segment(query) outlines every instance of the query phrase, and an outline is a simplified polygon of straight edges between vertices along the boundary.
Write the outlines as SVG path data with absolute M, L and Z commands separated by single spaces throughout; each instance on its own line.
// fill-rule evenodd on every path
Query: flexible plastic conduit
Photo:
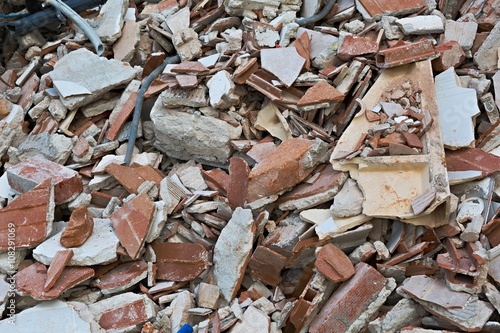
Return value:
M 17 37 L 22 36 L 36 29 L 58 22 L 60 22 L 56 15 L 56 8 L 47 5 L 44 10 L 24 17 L 14 21 L 0 22 L 0 27 L 7 27 L 12 33 L 12 37 Z M 106 2 L 106 0 L 67 0 L 65 3 L 76 12 L 79 12 L 102 4 Z
M 321 11 L 314 15 L 307 17 L 308 18 L 303 18 L 296 20 L 296 23 L 300 26 L 304 26 L 318 21 L 322 19 L 330 12 L 334 5 L 336 0 L 329 0 L 322 9 Z
M 129 133 L 128 144 L 125 159 L 125 165 L 129 166 L 132 158 L 133 151 L 135 144 L 137 133 L 138 125 L 143 104 L 144 94 L 154 80 L 165 68 L 169 64 L 175 63 L 180 61 L 180 57 L 177 55 L 165 59 L 164 62 L 149 74 L 142 84 L 139 90 L 134 110 L 132 122 Z
M 101 56 L 104 51 L 104 47 L 99 37 L 92 27 L 77 13 L 70 7 L 63 2 L 59 0 L 45 0 L 46 3 L 61 11 L 61 13 L 73 21 L 84 33 L 89 39 L 93 45 L 96 51 L 97 55 Z

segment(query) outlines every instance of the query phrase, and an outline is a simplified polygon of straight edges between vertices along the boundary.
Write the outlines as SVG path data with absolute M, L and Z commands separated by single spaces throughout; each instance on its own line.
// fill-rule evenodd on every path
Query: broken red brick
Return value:
M 387 283 L 387 279 L 380 274 L 372 267 L 364 263 L 358 263 L 355 268 L 355 275 L 348 281 L 343 283 L 333 294 L 323 307 L 311 324 L 309 332 L 346 332 L 354 321 L 365 311 L 372 302 L 373 298 L 380 293 Z
M 53 287 L 57 280 L 60 276 L 68 263 L 73 256 L 73 251 L 70 249 L 66 250 L 61 250 L 56 253 L 52 262 L 47 271 L 47 279 L 44 286 L 44 291 L 49 291 Z
M 7 207 L 0 210 L 0 251 L 7 250 L 13 247 L 18 248 L 32 248 L 38 245 L 47 238 L 52 227 L 54 203 L 54 197 L 53 186 L 51 180 L 47 179 L 35 188 L 21 195 L 11 202 Z
M 143 193 L 128 202 L 122 207 L 115 211 L 110 217 L 111 222 L 121 244 L 127 251 L 127 252 L 132 259 L 137 259 L 144 245 L 145 240 L 154 213 L 155 207 L 154 203 L 149 199 L 146 193 Z
M 157 260 L 157 269 L 156 273 L 158 279 L 174 281 L 189 281 L 193 280 L 203 272 L 208 266 L 208 253 L 202 245 L 194 243 L 167 243 L 153 242 L 152 247 L 155 252 Z
M 94 224 L 93 218 L 86 206 L 80 206 L 73 211 L 67 224 L 65 229 L 60 237 L 60 241 L 61 245 L 67 248 L 73 247 L 77 247 L 83 244 L 88 238 L 91 234 L 93 230 Z
M 58 204 L 66 202 L 74 198 L 83 191 L 83 184 L 81 178 L 77 172 L 68 168 L 39 156 L 34 156 L 27 161 L 18 163 L 7 171 L 7 176 L 10 186 L 15 190 L 21 193 L 25 193 L 46 180 L 51 179 L 54 185 L 55 202 Z
M 325 244 L 318 253 L 315 263 L 315 268 L 328 279 L 336 283 L 345 281 L 352 277 L 355 273 L 354 267 L 346 254 L 336 246 L 332 244 Z
M 266 247 L 262 246 L 258 246 L 249 260 L 248 267 L 252 276 L 256 279 L 261 281 L 266 284 L 273 286 L 277 286 L 281 281 L 281 270 L 284 268 L 287 258 L 274 251 L 273 251 Z

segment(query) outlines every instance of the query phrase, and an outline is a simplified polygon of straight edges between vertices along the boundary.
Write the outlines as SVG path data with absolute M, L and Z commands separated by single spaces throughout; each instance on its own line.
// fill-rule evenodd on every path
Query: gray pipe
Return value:
M 297 19 L 296 22 L 299 26 L 304 26 L 318 21 L 322 19 L 330 12 L 334 5 L 336 1 L 337 0 L 329 0 L 322 9 L 321 11 L 314 15 L 310 16 L 306 18 Z
M 70 7 L 60 0 L 45 0 L 46 3 L 61 11 L 64 15 L 73 21 L 84 33 L 89 39 L 93 45 L 96 52 L 98 56 L 102 55 L 104 51 L 104 47 L 99 37 L 92 27 L 77 13 Z
M 129 166 L 131 162 L 133 151 L 135 144 L 140 117 L 144 98 L 144 94 L 156 77 L 165 69 L 168 64 L 172 64 L 180 61 L 180 57 L 177 55 L 165 59 L 163 63 L 159 65 L 156 69 L 151 72 L 143 82 L 139 90 L 134 110 L 132 122 L 129 132 L 128 144 L 125 159 L 125 165 Z

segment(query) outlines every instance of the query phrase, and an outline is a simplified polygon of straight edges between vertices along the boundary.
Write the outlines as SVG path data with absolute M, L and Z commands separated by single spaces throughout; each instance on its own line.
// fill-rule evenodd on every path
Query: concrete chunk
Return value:
M 214 277 L 224 299 L 229 302 L 234 298 L 239 288 L 243 278 L 246 267 L 250 258 L 255 230 L 256 230 L 251 210 L 238 207 L 234 212 L 232 217 L 226 226 L 223 228 L 214 248 Z
M 98 56 L 84 48 L 71 52 L 59 60 L 56 64 L 53 71 L 49 75 L 52 80 L 58 80 L 74 82 L 79 84 L 89 90 L 92 94 L 74 96 L 66 98 L 61 97 L 62 103 L 70 110 L 86 105 L 93 101 L 97 100 L 107 92 L 115 88 L 131 81 L 137 73 L 136 69 L 120 61 L 113 59 L 109 60 Z

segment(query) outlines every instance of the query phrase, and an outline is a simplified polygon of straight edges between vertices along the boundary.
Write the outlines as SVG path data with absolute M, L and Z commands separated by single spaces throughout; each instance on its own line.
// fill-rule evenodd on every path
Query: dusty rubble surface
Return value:
M 90 4 L 79 12 L 95 31 L 105 50 L 100 57 L 81 29 L 57 19 L 45 26 L 32 18 L 2 18 L 2 60 L 0 72 L 0 332 L 256 332 L 500 332 L 500 60 L 500 18 L 497 0 L 455 1 L 414 0 L 402 1 L 201 0 L 148 2 L 123 0 L 86 1 Z M 22 0 L 2 2 L 3 16 L 24 10 Z M 165 67 L 156 77 L 153 71 L 163 63 Z

